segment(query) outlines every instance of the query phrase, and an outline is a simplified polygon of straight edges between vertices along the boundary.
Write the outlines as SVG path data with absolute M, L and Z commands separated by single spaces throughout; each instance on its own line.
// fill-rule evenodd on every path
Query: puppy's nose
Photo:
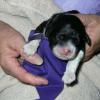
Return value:
M 62 50 L 62 54 L 66 55 L 71 52 L 70 51 L 70 50 L 66 48 L 63 48 Z

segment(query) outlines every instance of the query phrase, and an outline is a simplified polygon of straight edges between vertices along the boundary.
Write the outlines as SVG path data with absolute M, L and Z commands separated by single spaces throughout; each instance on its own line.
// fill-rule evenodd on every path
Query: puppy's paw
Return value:
M 40 42 L 40 40 L 34 40 L 24 45 L 23 50 L 23 51 L 26 55 L 30 56 L 34 54 L 36 53 L 34 52 L 36 52 Z
M 65 73 L 62 79 L 64 82 L 65 83 L 69 85 L 70 84 L 76 80 L 76 76 L 75 73 L 71 72 L 67 72 L 66 75 Z

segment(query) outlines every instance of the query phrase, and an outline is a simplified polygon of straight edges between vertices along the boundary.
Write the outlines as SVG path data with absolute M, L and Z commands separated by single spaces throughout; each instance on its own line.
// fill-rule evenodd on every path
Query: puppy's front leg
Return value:
M 24 53 L 29 56 L 33 55 L 37 50 L 38 47 L 41 40 L 39 39 L 37 40 L 33 40 L 28 43 L 24 45 L 23 50 Z
M 70 84 L 74 81 L 76 80 L 76 74 L 75 76 L 76 72 L 77 68 L 78 68 L 79 64 L 83 58 L 84 57 L 84 53 L 81 49 L 81 52 L 80 50 L 77 56 L 74 60 L 68 61 L 68 63 L 66 67 L 66 71 L 65 72 L 62 80 L 65 82 L 63 83 Z

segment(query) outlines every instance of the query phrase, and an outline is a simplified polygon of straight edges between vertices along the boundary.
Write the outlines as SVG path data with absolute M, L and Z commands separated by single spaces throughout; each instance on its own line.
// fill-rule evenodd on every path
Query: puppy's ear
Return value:
M 90 46 L 91 46 L 91 40 L 88 35 L 89 34 L 85 34 L 85 38 L 84 38 L 86 43 Z
M 73 10 L 69 11 L 63 13 L 65 14 L 79 14 L 80 12 L 76 10 Z
M 46 32 L 49 28 L 49 26 L 52 26 L 52 22 L 53 22 L 56 16 L 57 15 L 59 14 L 54 14 L 51 18 L 43 22 L 36 28 L 35 32 L 40 33 L 44 33 L 45 35 L 49 34 Z
M 55 14 L 52 16 L 51 17 L 48 21 L 45 28 L 45 32 L 44 32 L 47 37 L 48 37 L 51 29 L 53 29 L 53 25 L 54 27 L 53 23 L 54 23 L 56 19 L 61 13 L 56 13 L 58 14 Z
M 35 32 L 38 33 L 43 33 L 45 29 L 46 25 L 48 22 L 48 20 L 43 22 L 36 28 Z

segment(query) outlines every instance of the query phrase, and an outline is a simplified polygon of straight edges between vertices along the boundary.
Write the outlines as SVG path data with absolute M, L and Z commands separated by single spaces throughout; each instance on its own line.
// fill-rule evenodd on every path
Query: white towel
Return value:
M 27 39 L 29 31 L 34 28 L 40 23 L 44 20 L 51 16 L 53 13 L 61 11 L 61 10 L 56 7 L 53 3 L 52 0 L 0 0 L 0 19 L 9 24 L 24 35 L 25 38 Z M 100 80 L 97 81 L 97 76 L 100 76 L 99 69 L 97 65 L 93 62 L 95 60 L 91 60 L 90 62 L 86 63 L 83 67 L 81 73 L 80 71 L 79 80 L 78 78 L 79 82 L 76 86 L 70 87 L 65 86 L 64 91 L 58 96 L 56 100 L 99 100 L 100 98 L 98 90 L 99 88 Z M 1 68 L 0 71 L 0 100 L 33 100 L 37 98 L 39 98 L 39 96 L 35 87 L 24 84 L 18 81 L 14 78 L 10 76 L 5 74 Z M 91 70 L 91 62 L 93 63 L 92 65 L 95 64 L 93 65 Z M 92 74 L 93 70 L 95 74 L 95 75 Z M 96 58 L 98 57 L 94 58 L 97 62 Z M 95 77 L 96 74 L 96 78 Z

